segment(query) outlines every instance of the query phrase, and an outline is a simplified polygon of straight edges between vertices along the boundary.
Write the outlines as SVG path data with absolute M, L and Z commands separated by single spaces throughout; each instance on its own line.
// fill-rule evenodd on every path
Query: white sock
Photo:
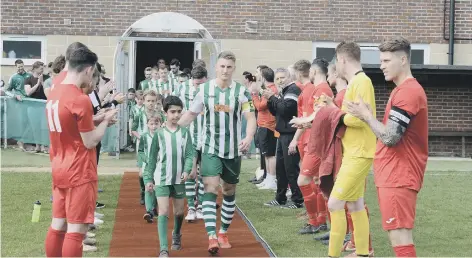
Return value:
M 275 181 L 276 177 L 275 176 L 268 173 L 267 172 L 266 179 L 268 182 L 271 182 Z

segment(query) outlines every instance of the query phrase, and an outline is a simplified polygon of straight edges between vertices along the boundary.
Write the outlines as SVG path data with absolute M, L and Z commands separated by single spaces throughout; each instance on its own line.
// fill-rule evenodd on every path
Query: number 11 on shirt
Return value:
M 46 106 L 49 129 L 52 132 L 62 132 L 61 124 L 60 124 L 58 108 L 59 106 L 59 100 L 48 100 Z

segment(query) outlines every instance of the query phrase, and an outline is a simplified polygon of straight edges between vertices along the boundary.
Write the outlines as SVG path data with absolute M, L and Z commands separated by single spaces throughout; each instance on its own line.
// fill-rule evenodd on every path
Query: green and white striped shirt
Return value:
M 150 132 L 145 132 L 147 133 L 142 134 L 139 141 L 138 152 L 138 154 L 143 162 L 143 166 L 141 167 L 145 168 L 148 161 L 151 145 L 153 137 Z
M 200 86 L 199 90 L 190 109 L 192 113 L 199 113 L 203 112 L 203 121 L 204 129 L 202 135 L 202 152 L 206 154 L 214 154 L 221 158 L 232 159 L 241 155 L 239 151 L 239 145 L 241 141 L 241 122 L 242 114 L 246 112 L 254 112 L 254 108 L 251 97 L 249 93 L 244 86 L 234 81 L 227 89 L 222 89 L 216 84 L 216 80 L 211 80 Z
M 158 80 L 155 80 L 151 79 L 147 81 L 147 85 L 145 85 L 144 89 L 143 87 L 143 91 L 150 90 L 152 90 L 156 92 L 156 93 L 160 93 L 158 91 Z
M 165 98 L 170 95 L 171 95 L 174 90 L 175 85 L 175 81 L 173 80 L 169 80 L 166 82 L 165 83 L 161 80 L 159 80 L 158 85 L 158 93 L 163 95 L 164 99 Z
M 190 173 L 191 169 L 192 171 L 194 154 L 189 129 L 178 126 L 176 130 L 172 132 L 166 126 L 158 130 L 154 134 L 149 152 L 148 161 L 143 177 L 145 183 L 152 182 L 153 178 L 156 185 L 164 186 L 169 185 L 183 184 L 181 177 L 183 172 Z
M 182 72 L 183 74 L 183 72 L 179 70 L 177 73 L 177 74 L 174 74 L 171 70 L 168 74 L 168 77 L 169 81 L 173 80 L 177 80 L 178 75 L 180 75 Z
M 148 88 L 146 89 L 153 90 L 157 93 L 163 95 L 164 99 L 165 98 L 173 93 L 176 83 L 173 81 L 168 81 L 164 83 L 164 82 L 159 79 L 158 81 L 150 80 L 148 83 Z
M 147 119 L 148 115 L 147 114 L 144 106 L 143 106 L 140 111 L 134 114 L 133 122 L 131 130 L 134 131 L 138 132 L 138 134 L 140 134 L 148 132 Z M 160 114 L 155 110 L 153 110 L 150 114 L 150 115 L 159 116 Z
M 139 133 L 141 133 L 143 129 L 143 125 L 138 121 L 137 124 L 136 128 L 135 129 L 135 124 L 137 120 L 139 120 L 141 116 L 141 113 L 144 112 L 144 105 L 140 106 L 140 107 L 136 105 L 132 107 L 130 111 L 130 119 L 132 122 L 132 130 L 134 129 Z
M 137 89 L 141 89 L 143 91 L 147 90 L 149 87 L 149 81 L 151 81 L 146 79 L 144 80 L 139 83 L 139 88 Z
M 182 101 L 184 105 L 183 111 L 189 110 L 192 105 L 196 95 L 197 95 L 200 86 L 195 86 L 192 79 L 191 79 L 181 84 L 179 95 L 177 95 Z M 203 117 L 201 112 L 194 121 L 190 124 L 189 128 L 192 135 L 192 141 L 194 146 L 197 150 L 201 150 L 201 143 L 203 127 Z

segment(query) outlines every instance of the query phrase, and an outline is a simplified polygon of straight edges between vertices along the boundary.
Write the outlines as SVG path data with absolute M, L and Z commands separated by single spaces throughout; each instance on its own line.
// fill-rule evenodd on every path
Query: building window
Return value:
M 39 61 L 46 62 L 46 37 L 42 36 L 9 35 L 3 35 L 0 46 L 2 51 L 2 65 L 14 65 L 16 59 L 22 59 L 25 65 L 32 65 L 34 62 Z
M 359 43 L 361 50 L 361 64 L 380 64 L 380 53 L 377 47 L 379 44 L 369 43 Z M 338 43 L 332 42 L 313 42 L 313 58 L 323 58 L 330 61 L 334 58 L 335 53 L 335 49 Z M 424 65 L 429 64 L 429 44 L 412 44 L 411 57 L 411 64 L 422 64 Z

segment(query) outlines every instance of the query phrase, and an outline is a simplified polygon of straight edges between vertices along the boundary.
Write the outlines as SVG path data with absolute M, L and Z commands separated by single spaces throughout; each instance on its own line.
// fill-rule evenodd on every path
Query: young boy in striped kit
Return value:
M 161 124 L 165 122 L 166 120 L 165 114 L 163 108 L 163 103 L 164 99 L 163 95 L 159 94 L 157 94 L 157 96 L 155 108 L 156 111 L 161 120 Z
M 137 141 L 137 146 L 136 150 L 138 150 L 139 144 L 139 140 L 142 134 L 148 131 L 147 124 L 147 118 L 151 116 L 158 116 L 157 112 L 155 108 L 157 97 L 156 91 L 149 90 L 144 92 L 144 107 L 141 111 L 134 114 L 132 126 L 131 130 L 132 134 L 136 137 Z M 142 171 L 143 163 L 139 155 L 137 157 L 137 164 L 139 169 L 139 173 L 141 190 L 141 195 L 140 204 L 145 206 L 145 185 L 143 179 Z M 138 101 L 140 99 L 137 97 Z
M 163 95 L 165 99 L 168 95 L 171 95 L 176 85 L 177 84 L 175 80 L 169 80 L 168 75 L 168 68 L 166 67 L 164 68 L 160 68 L 158 72 L 159 74 L 159 78 L 157 86 L 157 91 L 158 93 Z
M 139 141 L 138 154 L 140 156 L 142 163 L 142 167 L 141 171 L 144 172 L 147 164 L 148 164 L 150 149 L 153 137 L 156 130 L 161 127 L 162 122 L 160 116 L 149 116 L 147 122 L 148 132 L 143 133 Z M 156 210 L 156 198 L 153 191 L 145 191 L 145 202 L 146 212 L 143 217 L 148 223 L 152 223 L 154 216 L 157 216 Z
M 239 177 L 241 166 L 241 154 L 247 152 L 254 137 L 256 129 L 256 121 L 251 96 L 244 86 L 232 80 L 232 75 L 235 69 L 236 59 L 232 52 L 226 51 L 219 54 L 216 66 L 216 79 L 207 82 L 201 86 L 188 112 L 184 114 L 179 122 L 180 125 L 189 126 L 203 111 L 204 129 L 202 135 L 202 158 L 201 173 L 205 186 L 205 192 L 203 196 L 203 212 L 206 230 L 209 237 L 208 251 L 212 254 L 218 253 L 219 248 L 231 248 L 228 238 L 227 232 L 235 212 L 235 199 L 236 185 L 239 181 Z M 223 181 L 222 185 L 223 201 L 221 213 L 221 227 L 219 232 L 216 231 L 216 202 L 221 178 Z M 247 121 L 246 137 L 241 140 L 241 119 L 244 114 Z
M 159 257 L 168 257 L 169 254 L 167 238 L 168 224 L 169 197 L 173 198 L 174 226 L 171 249 L 176 250 L 181 250 L 181 228 L 184 217 L 184 207 L 185 187 L 184 183 L 192 169 L 193 164 L 194 150 L 192 143 L 190 131 L 186 128 L 179 126 L 178 123 L 182 113 L 183 105 L 182 101 L 176 96 L 169 96 L 164 101 L 164 109 L 167 119 L 163 127 L 155 132 L 151 144 L 148 163 L 145 169 L 144 178 L 147 191 L 154 191 L 158 204 L 159 215 L 158 218 L 158 231 L 160 246 L 160 250 Z
M 156 67 L 151 68 L 151 77 L 148 79 L 142 82 L 141 89 L 144 91 L 153 90 L 157 92 L 158 93 L 157 87 L 158 89 L 159 73 L 159 68 L 155 66 Z
M 201 136 L 203 124 L 202 116 L 201 113 L 189 126 L 190 133 L 191 131 L 193 145 L 196 151 L 196 154 L 193 163 L 192 173 L 189 175 L 189 179 L 185 183 L 188 208 L 187 216 L 185 218 L 186 221 L 191 222 L 197 219 L 203 219 L 202 204 L 204 189 L 203 183 L 201 175 L 198 175 L 198 205 L 196 210 L 195 208 L 196 184 L 195 180 L 197 173 L 197 167 L 200 163 L 201 153 Z M 183 102 L 185 111 L 189 110 L 190 106 L 192 105 L 193 101 L 199 90 L 199 85 L 207 81 L 207 70 L 201 66 L 196 66 L 191 73 L 193 78 L 183 83 L 178 96 Z
M 134 120 L 139 118 L 144 109 L 144 94 L 142 90 L 137 90 L 135 95 L 136 103 L 131 109 L 130 107 L 129 118 L 129 129 L 130 135 L 132 138 L 133 143 L 135 143 L 135 148 L 137 160 L 137 166 L 139 169 L 142 165 L 138 154 L 138 147 L 139 138 L 138 138 L 133 134 L 133 130 Z M 143 205 L 145 204 L 144 195 L 145 186 L 141 176 L 139 178 L 141 191 L 140 192 L 140 204 Z M 137 132 L 141 132 L 143 128 L 140 128 L 138 123 L 138 127 Z

